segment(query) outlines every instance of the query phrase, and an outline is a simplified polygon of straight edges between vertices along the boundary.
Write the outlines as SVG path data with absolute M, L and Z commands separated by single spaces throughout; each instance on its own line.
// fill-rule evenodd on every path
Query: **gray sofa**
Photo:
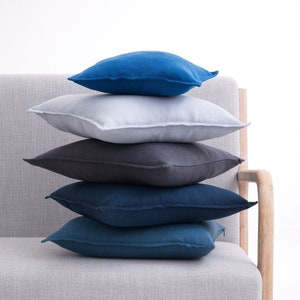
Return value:
M 45 200 L 45 196 L 61 186 L 74 181 L 60 175 L 29 165 L 22 158 L 29 158 L 80 138 L 55 129 L 35 115 L 27 113 L 28 108 L 59 95 L 75 93 L 94 93 L 67 80 L 67 75 L 55 75 L 26 74 L 22 75 L 0 75 L 1 133 L 0 159 L 1 163 L 0 202 L 0 299 L 6 300 L 11 299 L 33 300 L 38 299 L 103 299 L 107 300 L 156 299 L 181 299 L 243 300 L 262 299 L 262 287 L 269 279 L 262 279 L 261 272 L 240 246 L 240 235 L 239 214 L 219 220 L 227 228 L 225 236 L 220 236 L 213 251 L 209 255 L 197 260 L 107 259 L 86 257 L 70 252 L 50 242 L 42 244 L 41 239 L 58 229 L 76 214 L 58 205 L 55 201 Z M 226 109 L 239 118 L 239 89 L 234 79 L 219 76 L 204 83 L 202 87 L 191 90 L 189 94 L 212 101 Z M 240 155 L 239 131 L 227 136 L 210 141 L 209 144 L 222 148 L 236 155 Z M 237 167 L 207 182 L 238 192 Z M 246 194 L 246 181 L 257 181 L 256 173 L 245 172 L 240 175 L 242 181 L 240 185 Z M 263 269 L 270 267 L 270 260 L 266 266 L 262 260 Z M 270 242 L 273 235 L 270 230 Z M 242 232 L 246 226 L 244 222 Z

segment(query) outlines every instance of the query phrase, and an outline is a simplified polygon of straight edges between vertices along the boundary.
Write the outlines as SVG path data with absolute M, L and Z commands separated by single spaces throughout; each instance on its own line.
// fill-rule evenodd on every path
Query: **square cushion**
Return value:
M 119 183 L 161 186 L 179 186 L 198 182 L 221 174 L 241 163 L 243 160 L 220 149 L 198 143 L 165 143 L 161 142 L 153 143 L 121 144 L 109 143 L 94 139 L 87 139 L 68 144 L 51 150 L 36 157 L 31 159 L 24 159 L 29 163 L 66 176 L 75 179 L 86 181 L 110 183 Z
M 45 198 L 51 198 L 66 207 L 77 213 L 90 217 L 107 224 L 114 226 L 126 227 L 137 226 L 147 226 L 171 223 L 186 223 L 197 222 L 225 217 L 251 207 L 257 202 L 249 202 L 234 192 L 214 186 L 205 184 L 197 184 L 178 187 L 156 187 L 114 184 L 107 184 L 87 182 L 76 182 L 60 188 Z
M 82 137 L 93 138 L 114 143 L 170 142 L 194 142 L 219 137 L 240 129 L 247 126 L 221 107 L 208 101 L 194 97 L 185 95 L 164 98 L 151 96 L 123 95 L 107 95 L 76 94 L 60 96 L 33 107 L 28 111 L 35 113 L 56 128 Z
M 214 240 L 226 229 L 215 221 L 204 222 L 197 224 L 179 224 L 132 228 L 122 228 L 112 227 L 92 219 L 84 217 L 78 217 L 66 223 L 61 229 L 47 237 L 41 242 L 51 241 L 64 248 L 83 255 L 97 257 L 120 258 L 196 258 L 206 255 L 214 249 Z
M 133 94 L 163 96 L 176 96 L 186 92 L 195 86 L 201 86 L 202 82 L 214 77 L 218 74 L 218 71 L 210 72 L 186 60 L 181 57 L 170 53 L 157 51 L 138 51 L 124 54 L 102 60 L 80 73 L 69 78 L 68 79 L 87 88 L 108 93 L 119 94 Z

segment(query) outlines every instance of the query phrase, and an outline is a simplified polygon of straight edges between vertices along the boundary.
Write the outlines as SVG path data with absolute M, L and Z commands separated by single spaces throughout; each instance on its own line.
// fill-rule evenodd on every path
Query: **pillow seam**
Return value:
M 107 161 L 88 160 L 80 159 L 73 159 L 60 157 L 57 157 L 53 158 L 36 158 L 30 159 L 28 160 L 39 161 L 61 161 L 72 162 L 85 163 L 102 164 L 111 165 L 130 166 L 140 168 L 144 167 L 148 169 L 153 168 L 170 168 L 174 167 L 179 168 L 188 168 L 204 166 L 225 162 L 234 162 L 238 164 L 242 162 L 240 158 L 232 159 L 230 158 L 226 159 L 222 159 L 214 161 L 202 163 L 203 164 L 186 165 L 168 164 L 146 165 L 130 163 L 115 162 Z

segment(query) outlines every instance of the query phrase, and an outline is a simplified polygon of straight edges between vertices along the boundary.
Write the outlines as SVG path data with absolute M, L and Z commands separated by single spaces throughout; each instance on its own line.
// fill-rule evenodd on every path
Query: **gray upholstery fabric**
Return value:
M 44 300 L 48 299 L 65 300 L 86 300 L 132 300 L 136 299 L 151 300 L 181 300 L 185 299 L 192 300 L 248 300 L 261 299 L 261 280 L 259 272 L 255 266 L 248 258 L 239 246 L 231 243 L 217 242 L 214 250 L 205 257 L 197 260 L 144 260 L 106 259 L 88 258 L 74 254 L 51 243 L 41 244 L 39 238 L 0 238 L 0 299 L 7 300 Z
M 23 158 L 36 156 L 51 149 L 79 139 L 73 135 L 58 131 L 36 116 L 26 113 L 28 108 L 57 96 L 72 93 L 95 93 L 67 80 L 68 75 L 0 75 L 0 126 L 1 130 L 0 157 L 0 237 L 0 275 L 0 300 L 43 300 L 47 299 L 114 300 L 156 299 L 161 300 L 193 299 L 214 300 L 261 299 L 261 277 L 256 267 L 236 244 L 239 238 L 238 214 L 219 221 L 227 227 L 226 236 L 220 239 L 234 243 L 216 242 L 216 248 L 207 256 L 198 260 L 140 260 L 100 259 L 83 257 L 63 249 L 52 243 L 40 244 L 41 239 L 33 236 L 45 237 L 58 229 L 75 214 L 54 202 L 45 200 L 44 197 L 60 187 L 73 181 L 62 176 L 40 168 L 36 168 L 23 161 Z M 193 89 L 189 94 L 210 100 L 223 107 L 238 117 L 238 88 L 234 80 L 219 76 L 204 83 L 202 87 Z M 208 142 L 210 145 L 221 148 L 235 155 L 239 156 L 238 132 Z M 236 168 L 208 182 L 237 192 Z
M 27 109 L 42 102 L 57 96 L 72 93 L 96 93 L 71 82 L 67 80 L 68 75 L 27 75 L 0 75 L 0 120 L 1 128 L 0 159 L 1 178 L 0 183 L 0 236 L 45 236 L 56 230 L 68 220 L 76 215 L 53 201 L 46 201 L 44 197 L 60 187 L 73 181 L 62 176 L 40 168 L 34 168 L 21 159 L 36 156 L 53 148 L 79 139 L 76 136 L 62 132 L 54 128 L 36 116 L 27 113 Z M 212 101 L 228 110 L 233 115 L 238 116 L 238 88 L 236 82 L 230 78 L 219 76 L 204 83 L 202 87 L 191 90 L 189 94 Z M 235 155 L 239 155 L 238 132 L 210 141 L 210 145 L 219 147 Z M 220 239 L 237 243 L 239 238 L 238 214 L 220 221 L 227 229 L 226 236 Z M 237 191 L 236 168 L 207 182 Z

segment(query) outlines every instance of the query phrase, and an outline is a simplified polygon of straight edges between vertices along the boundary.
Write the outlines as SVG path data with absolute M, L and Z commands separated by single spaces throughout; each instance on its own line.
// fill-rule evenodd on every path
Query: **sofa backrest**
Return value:
M 1 177 L 0 182 L 0 236 L 46 236 L 59 228 L 68 220 L 76 215 L 50 199 L 45 200 L 45 196 L 62 186 L 74 181 L 63 176 L 40 168 L 34 167 L 23 161 L 23 158 L 31 158 L 56 147 L 80 139 L 80 138 L 68 133 L 62 132 L 52 127 L 36 115 L 27 112 L 28 108 L 60 95 L 82 93 L 97 93 L 67 80 L 68 75 L 64 74 L 57 75 L 37 74 L 9 74 L 0 76 L 0 101 L 1 105 L 0 114 L 1 131 L 0 164 Z M 232 79 L 221 75 L 207 81 L 199 88 L 192 89 L 188 94 L 211 101 L 221 106 L 238 118 L 239 112 L 239 91 L 237 83 Z M 239 133 L 235 132 L 220 138 L 207 141 L 207 144 L 223 149 L 235 155 L 239 155 Z M 225 173 L 205 182 L 232 190 L 237 192 L 238 188 L 236 177 L 237 167 Z M 239 218 L 237 213 L 236 215 L 219 220 L 227 228 L 226 235 L 218 239 L 238 243 L 239 239 Z

